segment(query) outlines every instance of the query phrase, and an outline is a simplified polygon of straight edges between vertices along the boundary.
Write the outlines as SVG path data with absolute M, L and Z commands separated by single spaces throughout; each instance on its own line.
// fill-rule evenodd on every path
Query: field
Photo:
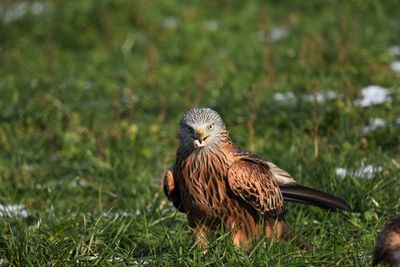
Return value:
M 400 6 L 397 0 L 379 1 L 188 1 L 108 0 L 19 2 L 10 0 L 0 2 L 0 266 L 133 266 L 138 265 L 163 266 L 370 266 L 376 234 L 390 215 L 400 211 L 400 28 L 398 13 Z M 193 245 L 185 216 L 175 211 L 162 192 L 161 179 L 165 171 L 174 161 L 179 120 L 185 111 L 196 106 L 212 107 L 221 114 L 236 144 L 253 151 L 288 171 L 301 183 L 343 197 L 354 209 L 355 213 L 332 213 L 316 208 L 287 203 L 286 221 L 313 245 L 314 249 L 306 252 L 289 243 L 278 241 L 260 241 L 248 252 L 236 250 L 230 243 L 229 234 L 222 231 L 210 238 L 210 250 L 205 253 Z

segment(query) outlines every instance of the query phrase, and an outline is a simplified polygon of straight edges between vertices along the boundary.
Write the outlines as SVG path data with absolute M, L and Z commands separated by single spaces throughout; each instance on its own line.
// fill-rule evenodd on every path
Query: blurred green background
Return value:
M 0 1 L 0 266 L 29 265 L 34 266 L 99 265 L 167 265 L 200 266 L 208 265 L 321 266 L 364 266 L 369 264 L 376 233 L 390 214 L 398 212 L 400 205 L 400 111 L 399 70 L 393 66 L 400 58 L 400 3 L 394 0 L 382 1 L 197 1 L 103 0 L 68 1 L 51 0 L 47 1 Z M 263 242 L 249 253 L 241 253 L 233 249 L 223 234 L 212 241 L 212 251 L 205 257 L 193 246 L 184 215 L 176 213 L 162 193 L 160 180 L 167 167 L 173 163 L 177 144 L 178 121 L 187 109 L 198 106 L 212 107 L 221 114 L 234 140 L 239 146 L 250 149 L 287 170 L 302 183 L 343 197 L 356 209 L 356 214 L 333 214 L 313 208 L 288 204 L 287 218 L 290 224 L 315 245 L 315 251 L 303 252 L 290 244 Z M 377 105 L 361 105 L 363 88 L 374 84 L 388 96 Z M 358 169 L 369 165 L 374 171 L 367 175 Z M 374 118 L 383 121 L 378 128 L 370 125 Z M 339 167 L 348 171 L 344 177 L 337 173 Z M 16 212 L 10 205 L 19 205 Z

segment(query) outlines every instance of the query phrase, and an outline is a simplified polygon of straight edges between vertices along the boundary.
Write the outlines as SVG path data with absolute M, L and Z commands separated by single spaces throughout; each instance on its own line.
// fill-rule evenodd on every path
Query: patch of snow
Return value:
M 368 125 L 364 127 L 363 126 L 362 133 L 365 134 L 366 134 L 377 129 L 378 128 L 383 127 L 387 125 L 387 122 L 384 120 L 380 118 L 372 118 L 374 119 L 370 119 Z
M 344 178 L 348 175 L 350 175 L 358 178 L 369 179 L 373 178 L 375 174 L 380 172 L 384 169 L 380 166 L 371 165 L 367 165 L 360 168 L 353 170 L 348 170 L 344 168 L 340 167 L 336 168 L 335 171 L 337 176 L 343 179 Z
M 362 261 L 367 262 L 371 262 L 372 256 L 372 254 L 368 251 L 361 251 L 357 253 L 358 257 L 358 259 L 360 259 Z
M 165 19 L 161 22 L 161 26 L 165 28 L 172 29 L 176 28 L 178 24 L 178 21 L 176 17 L 171 16 L 169 17 L 163 18 Z
M 218 21 L 214 20 L 209 20 L 205 22 L 205 26 L 208 31 L 212 31 L 213 32 L 218 31 L 219 27 L 219 25 Z
M 361 92 L 361 98 L 355 100 L 355 105 L 363 107 L 366 107 L 378 104 L 382 104 L 383 103 L 391 100 L 390 93 L 391 95 L 392 90 L 390 89 L 375 85 L 370 85 L 370 86 L 363 88 Z
M 40 15 L 46 11 L 47 8 L 48 10 L 49 5 L 48 3 L 39 1 L 31 2 L 21 1 L 23 2 L 14 3 L 5 7 L 3 6 L 0 10 L 0 18 L 2 18 L 5 23 L 8 24 L 17 21 L 25 16 L 30 13 L 31 14 L 36 16 Z
M 21 217 L 25 218 L 28 217 L 28 213 L 24 206 L 19 204 L 6 205 L 0 204 L 0 217 L 10 217 L 14 216 Z
M 84 178 L 79 176 L 76 176 L 75 179 L 71 180 L 68 186 L 72 188 L 80 187 L 85 188 L 90 187 L 91 183 Z
M 119 263 L 123 261 L 123 258 L 119 256 L 114 256 L 116 257 L 112 257 L 108 260 L 111 262 L 118 262 Z
M 393 71 L 397 73 L 400 73 L 400 61 L 395 61 L 393 62 L 392 62 L 390 66 Z
M 375 173 L 378 173 L 382 171 L 384 169 L 380 166 L 369 165 L 365 166 L 356 170 L 355 169 L 354 176 L 362 178 L 370 179 L 373 178 Z
M 30 10 L 33 15 L 39 15 L 43 13 L 46 9 L 47 7 L 46 3 L 40 2 L 33 2 L 31 5 Z
M 281 26 L 277 26 L 279 27 L 273 27 L 270 34 L 272 42 L 273 41 L 277 41 L 285 38 L 289 35 L 287 27 Z
M 388 53 L 393 56 L 397 56 L 400 55 L 400 46 L 393 46 L 388 49 Z
M 132 262 L 132 264 L 137 265 L 149 265 L 155 262 L 151 260 L 136 260 Z
M 337 93 L 333 91 L 319 91 L 314 94 L 316 95 L 306 95 L 304 98 L 305 100 L 309 102 L 313 102 L 315 97 L 316 102 L 320 104 L 322 104 L 326 102 L 334 99 L 337 97 Z
M 4 267 L 9 265 L 9 261 L 6 259 L 1 258 L 0 261 L 0 267 Z
M 346 176 L 347 172 L 347 170 L 345 168 L 339 167 L 335 169 L 336 175 L 341 178 L 344 178 Z
M 259 42 L 265 42 L 268 40 L 268 36 L 271 40 L 272 41 L 277 41 L 286 38 L 289 34 L 287 27 L 283 26 L 276 26 L 278 27 L 274 27 L 268 32 L 261 30 L 254 32 L 254 34 L 253 35 L 255 40 Z
M 333 91 L 320 91 L 315 93 L 315 95 L 311 94 L 304 95 L 300 97 L 299 98 L 300 98 L 307 102 L 313 102 L 315 97 L 316 102 L 320 104 L 330 101 L 336 98 L 337 97 L 337 93 Z M 274 93 L 273 97 L 275 101 L 289 104 L 293 104 L 297 102 L 298 98 L 294 93 L 290 91 L 284 93 L 280 92 Z
M 273 95 L 274 100 L 278 102 L 288 103 L 292 104 L 297 102 L 297 98 L 295 94 L 293 92 L 289 91 L 290 92 L 281 93 L 283 92 L 278 92 Z
M 27 2 L 21 2 L 12 5 L 8 8 L 5 8 L 4 12 L 2 15 L 4 22 L 7 24 L 18 20 L 27 14 L 29 10 Z

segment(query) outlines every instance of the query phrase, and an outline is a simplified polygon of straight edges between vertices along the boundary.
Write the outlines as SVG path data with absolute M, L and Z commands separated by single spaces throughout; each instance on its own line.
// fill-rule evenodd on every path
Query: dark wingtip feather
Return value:
M 321 191 L 314 189 L 298 185 L 291 185 L 287 186 L 280 186 L 284 200 L 297 203 L 308 204 L 320 207 L 329 210 L 334 211 L 338 211 L 340 210 L 345 211 L 352 212 L 352 208 L 342 199 Z

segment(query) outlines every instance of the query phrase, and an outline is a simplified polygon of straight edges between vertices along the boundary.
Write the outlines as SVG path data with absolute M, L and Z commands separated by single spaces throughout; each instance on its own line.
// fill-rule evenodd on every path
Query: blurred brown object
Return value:
M 388 222 L 384 226 L 382 230 L 379 234 L 377 238 L 376 243 L 374 254 L 373 265 L 377 265 L 379 262 L 383 262 L 387 263 L 390 267 L 400 267 L 400 213 L 390 218 Z

